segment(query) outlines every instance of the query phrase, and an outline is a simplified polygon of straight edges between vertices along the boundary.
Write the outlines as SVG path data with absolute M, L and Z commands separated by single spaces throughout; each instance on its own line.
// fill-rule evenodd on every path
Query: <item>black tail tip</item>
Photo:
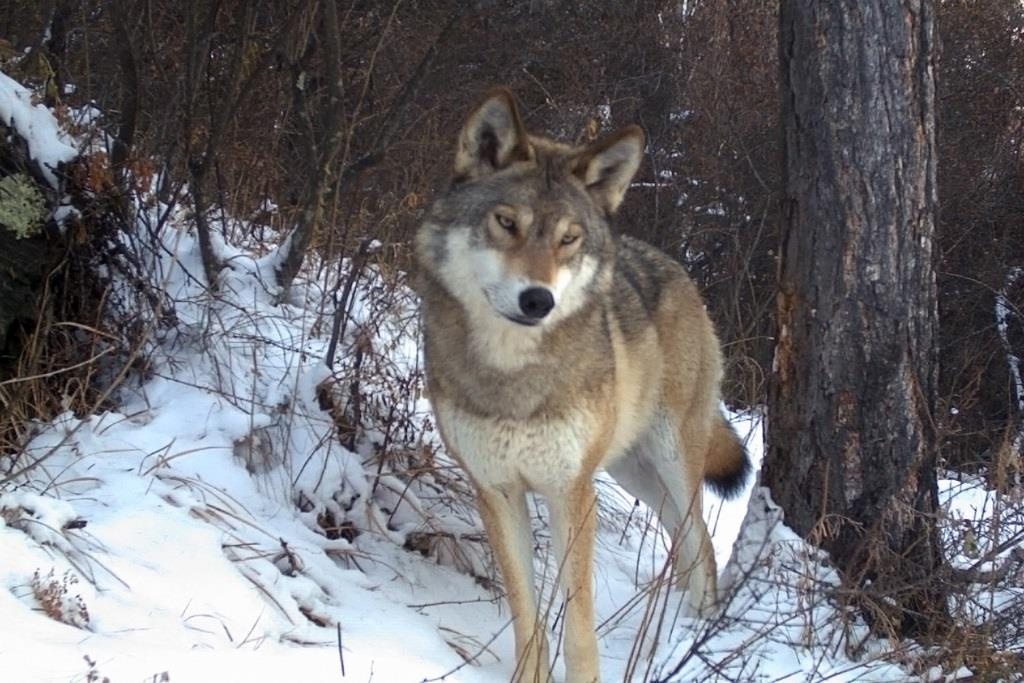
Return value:
M 723 499 L 734 499 L 742 492 L 753 472 L 753 467 L 748 452 L 744 446 L 739 445 L 740 453 L 735 468 L 728 472 L 711 474 L 706 475 L 705 481 L 710 489 Z

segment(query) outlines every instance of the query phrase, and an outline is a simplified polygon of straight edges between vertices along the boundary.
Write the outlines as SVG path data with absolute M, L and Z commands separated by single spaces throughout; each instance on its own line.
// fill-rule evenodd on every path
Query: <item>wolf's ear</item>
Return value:
M 531 159 L 533 155 L 515 98 L 508 90 L 501 88 L 492 91 L 484 101 L 469 116 L 460 133 L 456 153 L 454 171 L 456 180 L 473 180 L 506 167 L 515 161 Z
M 617 210 L 642 160 L 645 141 L 644 133 L 639 126 L 630 125 L 596 142 L 585 149 L 576 159 L 573 166 L 573 172 L 582 181 L 595 203 L 610 214 Z

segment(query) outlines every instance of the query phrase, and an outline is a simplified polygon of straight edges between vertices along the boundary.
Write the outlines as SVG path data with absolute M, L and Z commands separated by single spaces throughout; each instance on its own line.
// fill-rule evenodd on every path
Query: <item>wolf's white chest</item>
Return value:
M 448 444 L 478 484 L 492 487 L 524 480 L 530 488 L 548 496 L 564 494 L 566 488 L 583 470 L 585 458 L 596 437 L 597 421 L 589 413 L 579 411 L 557 419 L 518 420 L 477 416 L 466 412 L 443 400 L 435 405 L 437 419 Z

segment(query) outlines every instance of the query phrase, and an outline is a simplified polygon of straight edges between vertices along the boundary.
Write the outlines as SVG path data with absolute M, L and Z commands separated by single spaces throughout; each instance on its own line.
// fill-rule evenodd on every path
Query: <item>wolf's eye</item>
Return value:
M 562 237 L 560 241 L 560 245 L 567 246 L 573 243 L 579 239 L 579 234 L 567 233 Z
M 516 230 L 516 224 L 515 220 L 505 215 L 499 213 L 495 215 L 497 223 L 505 230 L 511 234 L 515 234 Z

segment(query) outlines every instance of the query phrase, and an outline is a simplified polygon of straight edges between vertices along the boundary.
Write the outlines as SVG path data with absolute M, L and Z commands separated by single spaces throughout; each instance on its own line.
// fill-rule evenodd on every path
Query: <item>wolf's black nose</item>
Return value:
M 531 287 L 520 293 L 519 300 L 519 306 L 524 315 L 530 318 L 538 320 L 544 317 L 551 311 L 554 306 L 554 298 L 552 294 L 548 289 L 540 287 Z

